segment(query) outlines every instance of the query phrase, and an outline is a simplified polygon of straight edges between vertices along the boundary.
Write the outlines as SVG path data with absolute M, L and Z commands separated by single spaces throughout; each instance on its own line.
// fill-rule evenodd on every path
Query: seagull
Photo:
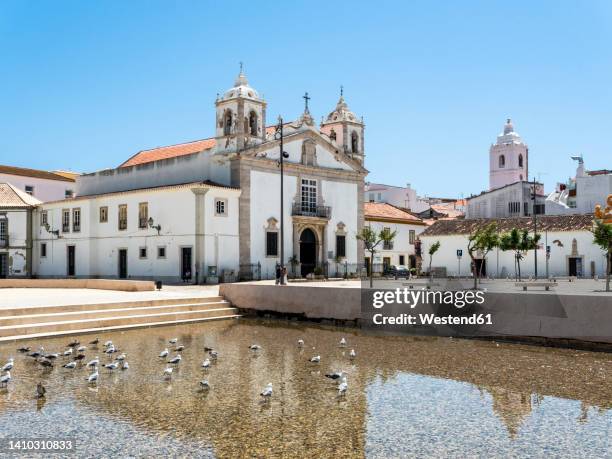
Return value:
M 79 348 L 78 346 L 77 352 L 82 353 L 80 352 L 84 352 L 88 349 L 87 348 L 86 346 L 80 346 Z
M 345 373 L 341 371 L 339 372 L 334 372 L 325 374 L 326 377 L 334 380 L 342 378 L 344 374 Z
M 347 342 L 345 338 L 343 336 L 340 341 L 340 346 L 342 347 L 346 346 Z
M 169 344 L 176 344 L 178 342 L 178 338 L 173 338 L 169 340 Z
M 172 375 L 173 369 L 172 367 L 166 367 L 164 371 L 164 376 L 166 379 L 170 379 Z
M 261 393 L 260 395 L 265 399 L 263 400 L 269 400 L 272 395 L 273 392 L 272 383 L 268 383 L 268 384 Z
M 37 360 L 40 365 L 47 368 L 51 368 L 53 367 L 53 363 L 50 361 L 43 358 L 42 360 Z
M 108 369 L 112 372 L 112 371 L 117 369 L 119 367 L 120 363 L 116 361 L 105 365 L 103 366 Z
M 109 356 L 113 353 L 117 351 L 116 350 L 112 344 L 111 346 L 107 348 L 104 352 L 105 353 Z
M 89 383 L 93 383 L 97 382 L 99 374 L 97 370 L 94 371 L 94 372 L 89 375 L 86 379 Z
M 298 339 L 297 344 L 299 348 L 300 346 L 300 348 L 304 346 L 304 340 L 302 339 Z
M 18 352 L 22 353 L 26 353 L 31 351 L 31 348 L 29 347 L 21 347 L 17 349 L 18 351 Z
M 261 349 L 261 346 L 257 344 L 253 344 L 248 348 L 253 351 L 257 351 Z
M 114 359 L 117 361 L 124 361 L 126 359 L 126 355 L 127 354 L 123 353 L 121 354 Z
M 41 345 L 38 350 L 39 351 L 34 351 L 28 354 L 28 356 L 35 358 L 35 359 L 42 356 L 44 352 L 44 349 Z
M 166 348 L 159 354 L 159 358 L 164 358 L 168 356 L 169 352 L 167 348 Z
M 7 387 L 8 384 L 11 379 L 11 376 L 10 371 L 7 371 L 5 375 L 0 376 L 0 387 Z
M 104 344 L 104 347 L 108 347 L 113 345 L 113 343 L 110 339 L 108 342 L 107 340 Z
M 73 352 L 73 348 L 70 348 L 65 351 L 64 351 L 63 355 L 66 356 L 70 356 Z
M 174 351 L 177 352 L 183 351 L 185 347 L 184 345 L 179 345 L 175 347 Z
M 127 361 L 125 360 L 121 362 L 123 363 L 122 364 L 121 369 L 123 370 L 127 370 L 129 369 L 129 365 Z
M 69 369 L 73 369 L 76 368 L 77 364 L 77 362 L 76 361 L 72 361 L 68 363 L 64 365 L 63 364 L 63 368 Z
M 14 361 L 14 359 L 13 358 L 9 358 L 7 362 L 0 370 L 0 372 L 4 372 L 9 371 L 13 369 Z
M 204 360 L 201 366 L 202 366 L 202 368 L 206 369 L 210 368 L 211 364 L 211 362 L 208 358 Z
M 341 382 L 338 387 L 338 395 L 345 395 L 348 388 L 348 384 L 347 381 L 346 376 L 343 376 Z
M 86 364 L 86 367 L 94 367 L 94 368 L 98 366 L 100 362 L 98 356 L 95 356 L 97 357 Z
M 95 339 L 88 343 L 91 345 L 97 345 L 99 342 L 99 338 L 97 338 Z
M 209 355 L 211 359 L 216 360 L 217 360 L 218 356 L 218 352 L 214 350 L 210 350 L 212 351 L 209 351 Z
M 180 363 L 181 359 L 181 355 L 180 354 L 174 357 L 166 363 L 178 365 Z
M 351 349 L 349 353 L 349 357 L 350 359 L 354 359 L 356 357 L 356 353 L 354 349 Z
M 206 390 L 210 389 L 210 385 L 207 379 L 204 380 L 200 381 L 199 384 L 201 388 Z
M 313 356 L 310 360 L 310 362 L 315 363 L 319 363 L 321 358 L 320 355 L 315 355 L 317 356 Z
M 68 347 L 75 347 L 79 345 L 80 343 L 77 341 L 75 340 L 73 341 L 66 346 Z
M 37 385 L 36 391 L 37 395 L 37 398 L 41 398 L 45 397 L 46 390 L 41 381 Z

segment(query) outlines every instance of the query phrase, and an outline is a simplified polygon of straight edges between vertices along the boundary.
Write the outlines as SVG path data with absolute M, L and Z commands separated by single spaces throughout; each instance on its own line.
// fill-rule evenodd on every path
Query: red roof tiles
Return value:
M 387 203 L 365 202 L 364 205 L 365 220 L 384 221 L 422 225 L 425 223 L 421 219 L 399 208 Z
M 167 159 L 192 154 L 213 148 L 217 144 L 214 138 L 207 139 L 174 145 L 156 148 L 139 152 L 123 163 L 118 167 L 128 167 L 160 160 Z

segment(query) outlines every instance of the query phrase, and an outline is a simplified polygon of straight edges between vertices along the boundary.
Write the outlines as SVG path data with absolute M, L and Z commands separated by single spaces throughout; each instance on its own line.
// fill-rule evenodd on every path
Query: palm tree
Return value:
M 610 292 L 610 276 L 612 261 L 612 224 L 609 224 L 600 219 L 595 219 L 593 228 L 591 229 L 594 239 L 593 243 L 598 245 L 606 254 L 606 291 Z
M 506 233 L 501 236 L 499 246 L 502 251 L 514 251 L 515 259 L 515 275 L 520 282 L 521 279 L 520 262 L 523 258 L 525 253 L 536 248 L 541 237 L 539 234 L 530 237 L 528 230 L 521 230 L 514 228 L 508 233 Z

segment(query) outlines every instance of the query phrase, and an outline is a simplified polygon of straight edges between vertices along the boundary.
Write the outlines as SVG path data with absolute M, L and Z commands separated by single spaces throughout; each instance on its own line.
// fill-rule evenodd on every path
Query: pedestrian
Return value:
M 276 279 L 275 284 L 277 285 L 281 284 L 281 278 L 282 272 L 280 264 L 277 263 L 276 266 L 275 275 Z

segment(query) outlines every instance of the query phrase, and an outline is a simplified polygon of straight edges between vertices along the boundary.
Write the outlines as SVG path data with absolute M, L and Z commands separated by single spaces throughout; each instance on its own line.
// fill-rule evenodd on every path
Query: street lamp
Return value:
M 532 193 L 533 201 L 533 221 L 534 239 L 538 238 L 537 237 L 537 227 L 536 204 L 536 179 L 534 175 L 533 180 L 533 195 Z M 534 276 L 536 280 L 538 277 L 538 269 L 537 258 L 538 244 L 535 240 L 534 249 L 534 264 L 535 262 L 534 271 Z
M 149 228 L 156 229 L 159 235 L 161 230 L 161 226 L 160 224 L 154 225 L 154 221 L 152 217 L 149 217 L 148 221 L 147 221 Z
M 288 153 L 284 151 L 283 118 L 279 115 L 278 120 L 278 124 L 275 131 L 274 138 L 280 141 L 279 150 L 280 154 L 279 155 L 280 179 L 280 263 L 281 273 L 280 284 L 285 286 L 285 278 L 284 273 L 285 269 L 284 260 L 284 189 L 284 159 L 289 157 Z

